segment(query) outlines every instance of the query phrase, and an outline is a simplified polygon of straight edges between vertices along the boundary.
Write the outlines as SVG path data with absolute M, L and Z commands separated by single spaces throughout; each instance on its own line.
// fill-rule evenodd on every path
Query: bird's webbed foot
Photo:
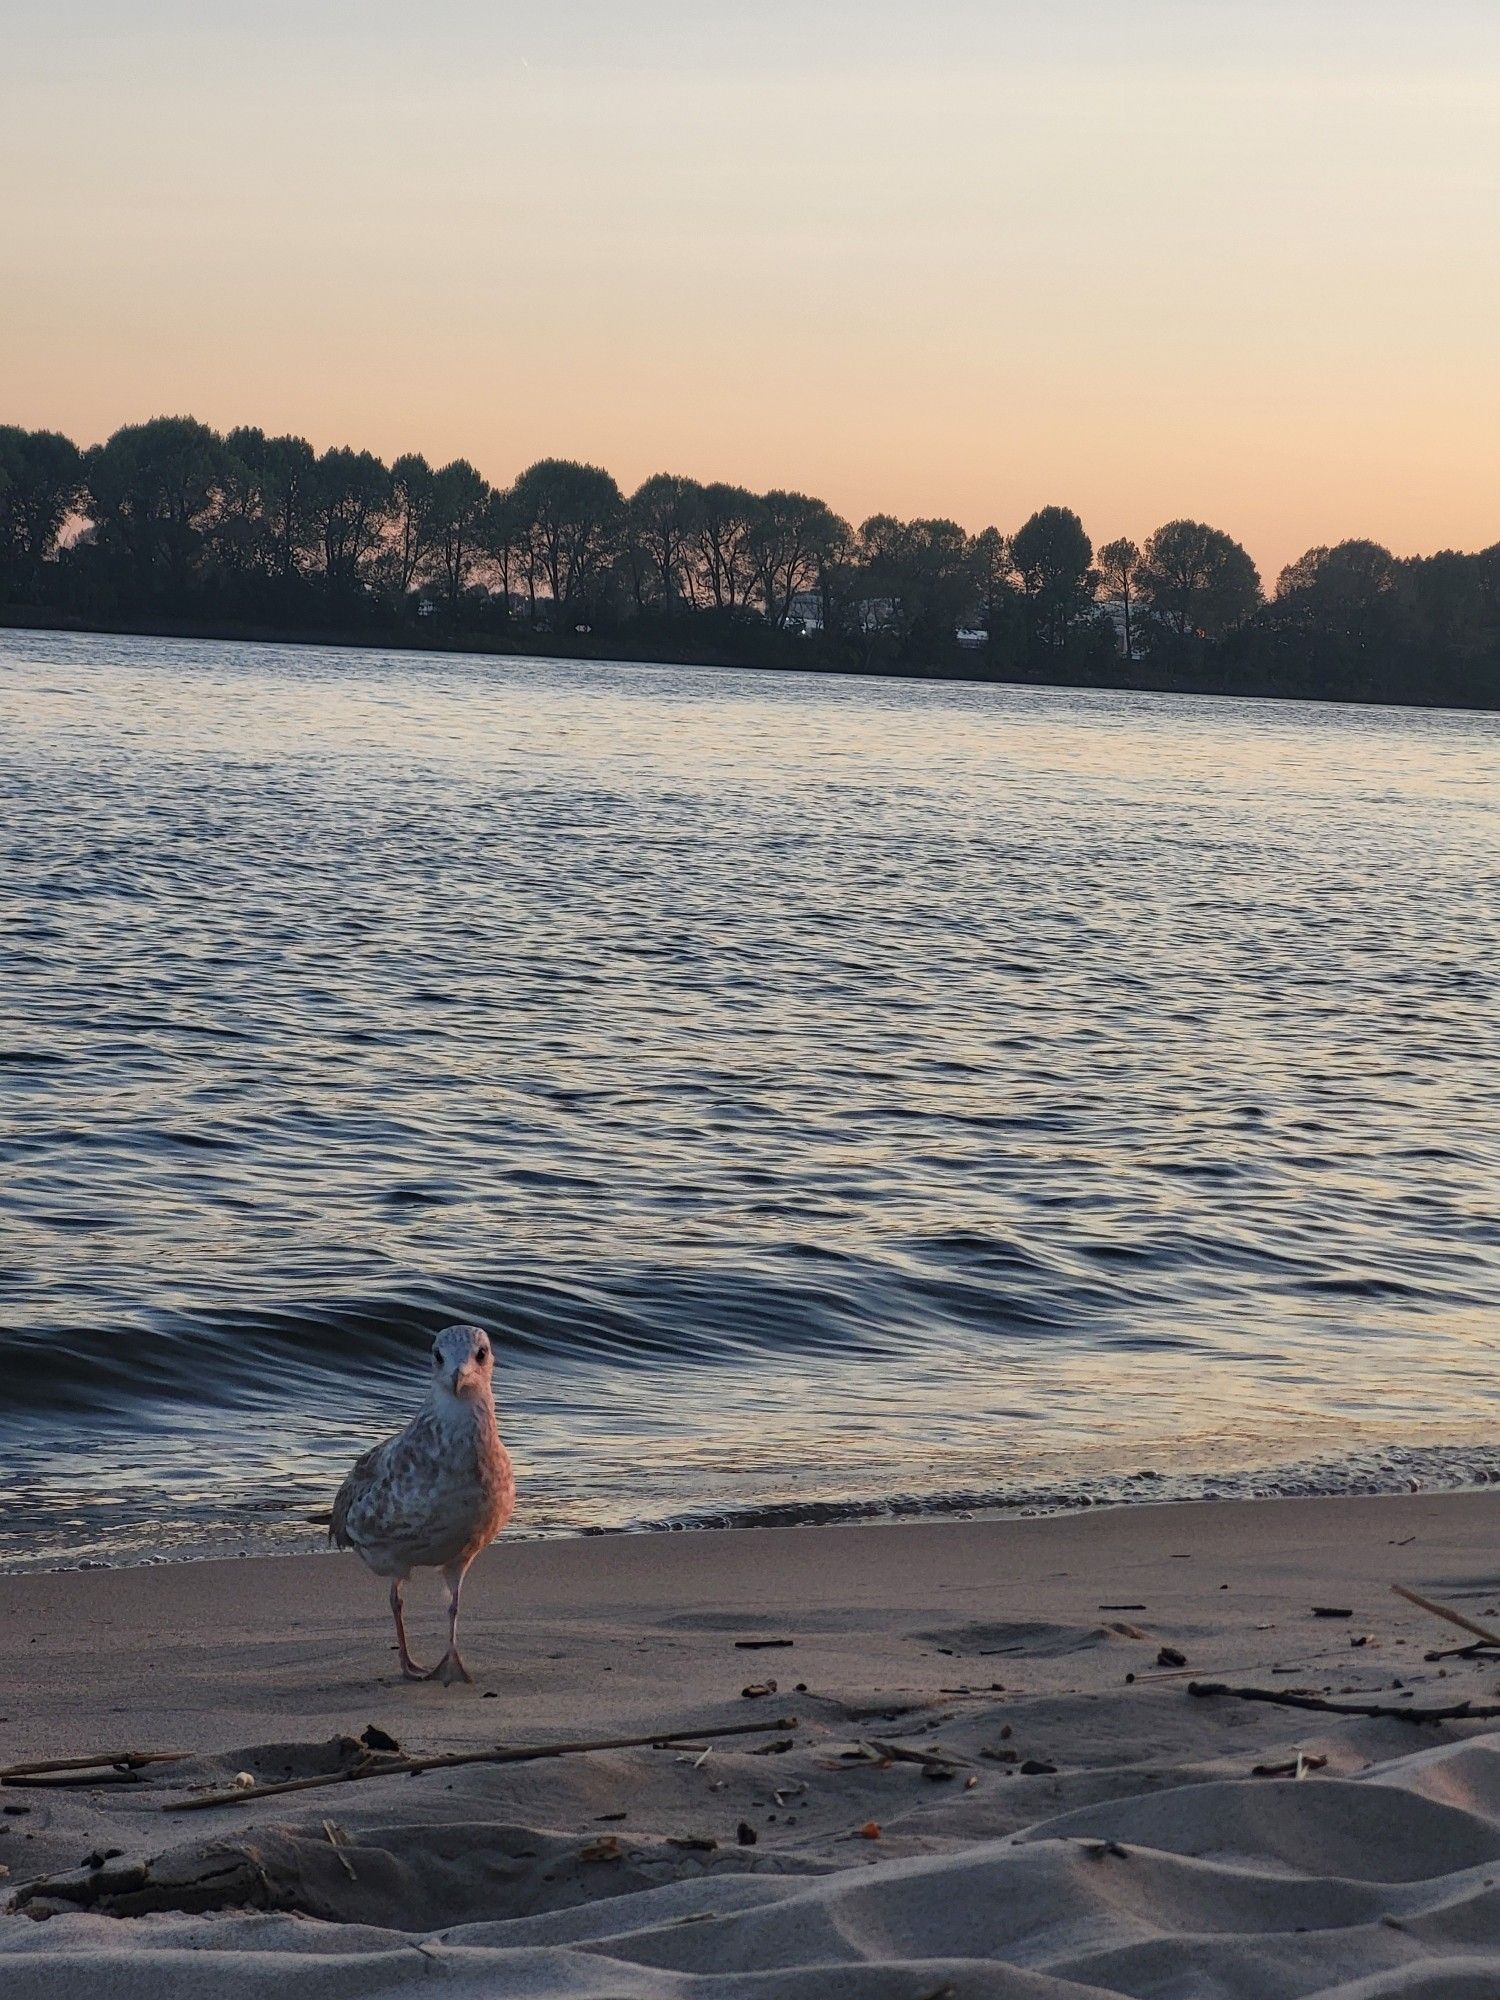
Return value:
M 453 1685 L 458 1683 L 473 1684 L 473 1677 L 456 1651 L 450 1651 L 424 1678 L 436 1680 L 445 1685 Z

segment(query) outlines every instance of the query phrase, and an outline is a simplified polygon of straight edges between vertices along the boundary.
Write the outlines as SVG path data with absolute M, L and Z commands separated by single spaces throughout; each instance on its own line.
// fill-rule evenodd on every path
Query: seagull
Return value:
M 454 1325 L 437 1334 L 432 1350 L 431 1381 L 426 1403 L 405 1429 L 360 1456 L 338 1491 L 331 1514 L 330 1542 L 355 1550 L 374 1574 L 391 1578 L 390 1599 L 402 1672 L 407 1679 L 473 1682 L 456 1648 L 460 1595 L 466 1568 L 508 1523 L 514 1508 L 515 1489 L 511 1460 L 499 1436 L 492 1393 L 493 1354 L 488 1334 L 472 1325 Z M 424 1670 L 411 1658 L 404 1630 L 402 1589 L 416 1567 L 439 1568 L 449 1590 L 447 1653 L 435 1668 Z

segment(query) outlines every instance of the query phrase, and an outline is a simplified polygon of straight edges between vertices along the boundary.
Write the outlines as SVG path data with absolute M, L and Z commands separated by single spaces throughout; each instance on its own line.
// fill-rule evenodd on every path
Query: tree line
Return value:
M 604 469 L 546 458 L 497 488 L 464 458 L 437 467 L 415 452 L 394 459 L 243 427 L 221 433 L 187 416 L 127 425 L 86 451 L 58 433 L 0 425 L 0 616 L 36 621 L 197 630 L 245 630 L 524 650 L 606 652 L 856 671 L 962 673 L 979 677 L 1500 706 L 1500 550 L 1404 559 L 1367 540 L 1315 548 L 1284 570 L 1268 597 L 1249 553 L 1225 531 L 1185 518 L 1096 549 L 1072 509 L 1045 506 L 1011 532 L 878 513 L 856 527 L 809 495 L 657 473 L 627 496 Z

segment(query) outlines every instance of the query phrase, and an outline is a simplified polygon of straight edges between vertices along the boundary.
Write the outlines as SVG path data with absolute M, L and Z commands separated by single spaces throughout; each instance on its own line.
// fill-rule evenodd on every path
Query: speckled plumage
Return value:
M 402 1432 L 360 1457 L 333 1503 L 333 1538 L 338 1545 L 355 1549 L 376 1575 L 405 1577 L 416 1567 L 442 1568 L 457 1560 L 470 1560 L 504 1527 L 513 1506 L 514 1490 L 509 1458 L 499 1439 L 492 1405 L 460 1405 L 451 1417 L 428 1404 Z
M 392 1579 L 391 1601 L 403 1671 L 411 1678 L 469 1679 L 456 1646 L 458 1603 L 464 1572 L 477 1554 L 504 1528 L 513 1511 L 515 1492 L 511 1461 L 499 1437 L 491 1390 L 492 1352 L 483 1330 L 459 1325 L 443 1331 L 433 1345 L 433 1383 L 426 1403 L 404 1430 L 362 1455 L 342 1484 L 333 1505 L 329 1540 L 357 1552 L 375 1574 Z M 400 1590 L 413 1568 L 441 1569 L 450 1588 L 449 1650 L 429 1676 L 416 1666 L 406 1647 Z

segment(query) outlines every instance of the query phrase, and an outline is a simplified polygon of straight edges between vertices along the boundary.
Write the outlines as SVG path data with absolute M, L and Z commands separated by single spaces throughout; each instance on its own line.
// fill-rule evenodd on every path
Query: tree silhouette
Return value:
M 977 609 L 992 652 L 998 648 L 1014 596 L 1012 583 L 1013 565 L 1008 542 L 996 527 L 988 526 L 973 538 L 970 556 L 975 588 Z
M 478 544 L 489 565 L 503 604 L 503 616 L 510 618 L 512 596 L 518 581 L 527 580 L 534 601 L 536 574 L 527 524 L 512 489 L 492 490 L 478 527 Z
M 373 453 L 333 447 L 317 458 L 312 486 L 311 511 L 321 552 L 324 577 L 331 592 L 350 597 L 371 581 L 369 566 L 372 555 L 381 546 L 392 499 L 391 479 L 388 470 Z
M 75 445 L 67 437 L 51 431 L 27 431 L 17 426 L 0 426 L 0 587 L 22 592 L 36 585 L 43 564 L 51 555 L 62 527 L 79 504 L 82 490 L 82 459 Z
M 384 563 L 389 589 L 398 601 L 403 600 L 417 583 L 425 579 L 433 559 L 436 540 L 437 478 L 425 455 L 406 452 L 393 461 L 390 471 L 389 529 Z
M 450 609 L 454 609 L 471 580 L 482 551 L 482 535 L 493 490 L 468 460 L 458 459 L 439 469 L 432 477 L 429 524 L 431 541 L 445 585 Z
M 1159 528 L 1147 542 L 1138 576 L 1138 587 L 1155 634 L 1167 633 L 1179 643 L 1190 639 L 1219 639 L 1251 616 L 1261 603 L 1260 580 L 1254 564 L 1243 547 L 1222 531 L 1198 522 L 1178 519 Z
M 1065 507 L 1048 506 L 1033 514 L 1010 540 L 1010 558 L 1026 606 L 1030 636 L 1054 654 L 1066 645 L 1070 631 L 1086 610 L 1091 596 L 1090 570 L 1093 547 L 1078 515 Z
M 1127 660 L 1134 658 L 1132 623 L 1133 604 L 1142 561 L 1141 551 L 1133 541 L 1127 538 L 1120 538 L 1110 542 L 1098 551 L 1097 564 L 1102 584 L 1120 601 L 1123 609 L 1124 647 Z
M 116 549 L 128 560 L 147 599 L 188 596 L 197 557 L 215 517 L 227 464 L 226 446 L 218 434 L 190 417 L 165 417 L 123 427 L 84 457 L 84 483 L 89 509 L 107 549 Z
M 580 628 L 629 653 L 814 667 L 950 671 L 958 625 L 980 621 L 990 637 L 984 659 L 967 665 L 990 676 L 1118 681 L 1119 659 L 1092 602 L 1097 589 L 1119 593 L 1132 681 L 1177 688 L 1500 706 L 1500 548 L 1403 558 L 1361 539 L 1314 548 L 1284 570 L 1268 605 L 1248 553 L 1224 531 L 1190 519 L 1165 523 L 1140 552 L 1124 537 L 1093 553 L 1077 514 L 1044 507 L 1008 540 L 991 526 L 970 539 L 953 520 L 871 514 L 857 535 L 817 497 L 655 474 L 626 503 L 607 471 L 571 460 L 543 459 L 498 492 L 463 458 L 435 471 L 420 453 L 406 453 L 388 470 L 374 454 L 239 426 L 224 436 L 189 416 L 125 425 L 84 454 L 58 433 L 0 425 L 0 602 L 7 620 L 86 620 L 159 630 L 166 619 L 203 629 L 383 633 L 402 643 L 504 645 L 516 601 L 529 612 L 528 644 L 581 648 Z M 441 585 L 443 619 L 422 623 L 415 592 Z M 823 617 L 792 618 L 800 594 L 818 592 Z
M 241 427 L 228 432 L 224 440 L 225 457 L 216 530 L 216 543 L 231 564 L 285 584 L 301 575 L 315 542 L 313 501 L 316 478 L 316 457 L 306 439 L 290 435 L 269 437 L 259 428 Z
M 798 493 L 777 489 L 763 495 L 750 529 L 746 545 L 767 619 L 774 627 L 785 629 L 794 598 L 820 584 L 823 569 L 850 545 L 850 528 L 823 502 Z
M 531 466 L 518 477 L 512 490 L 513 502 L 526 526 L 557 615 L 565 618 L 585 611 L 597 602 L 615 555 L 624 509 L 623 497 L 612 476 L 600 468 L 570 460 L 546 459 Z
M 973 610 L 981 570 L 972 544 L 959 525 L 947 519 L 920 519 L 904 522 L 889 514 L 869 518 L 859 530 L 856 552 L 863 598 L 881 605 L 880 623 L 902 649 L 921 647 L 940 651 L 952 645 L 958 624 Z
M 756 576 L 753 542 L 760 505 L 749 489 L 717 481 L 702 488 L 697 536 L 697 570 L 705 585 L 707 597 L 718 611 L 734 611 L 747 606 Z
M 670 615 L 685 601 L 691 607 L 696 601 L 696 558 L 705 521 L 704 492 L 698 481 L 671 474 L 656 474 L 646 480 L 631 497 L 628 506 L 629 544 L 636 561 L 636 601 L 643 609 L 646 602 L 656 603 Z
M 1275 601 L 1282 614 L 1314 630 L 1355 637 L 1367 630 L 1380 613 L 1395 607 L 1401 568 L 1389 550 L 1370 541 L 1350 540 L 1331 547 L 1317 547 L 1283 570 L 1276 586 Z

